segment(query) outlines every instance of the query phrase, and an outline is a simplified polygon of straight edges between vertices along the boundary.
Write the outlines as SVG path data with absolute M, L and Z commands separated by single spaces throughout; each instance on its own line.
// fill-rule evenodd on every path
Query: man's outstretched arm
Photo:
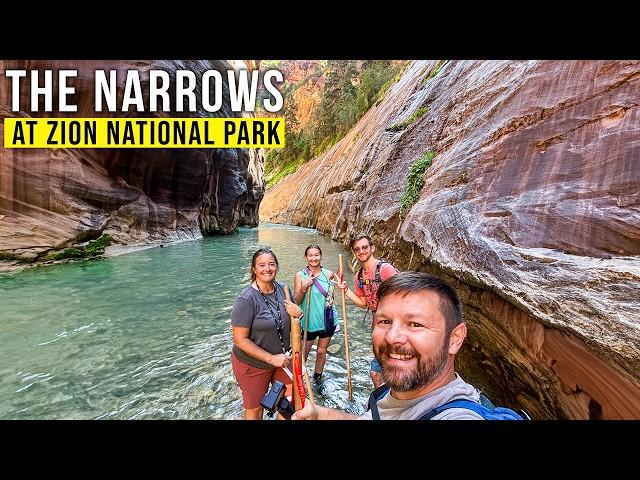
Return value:
M 307 399 L 304 407 L 293 414 L 291 418 L 293 420 L 354 420 L 358 418 L 358 416 L 346 413 L 339 410 L 317 405 Z

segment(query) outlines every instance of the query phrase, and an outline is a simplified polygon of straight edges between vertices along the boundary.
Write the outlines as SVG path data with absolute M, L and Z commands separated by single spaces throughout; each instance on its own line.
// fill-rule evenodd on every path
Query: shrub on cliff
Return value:
M 419 196 L 419 192 L 425 184 L 424 175 L 430 165 L 435 154 L 434 152 L 428 151 L 419 159 L 414 162 L 409 169 L 408 180 L 405 190 L 401 199 L 400 215 L 404 216 L 417 201 Z
M 398 131 L 403 130 L 420 118 L 429 110 L 426 106 L 419 108 L 412 114 L 406 119 L 403 122 L 397 123 L 387 129 L 394 132 Z

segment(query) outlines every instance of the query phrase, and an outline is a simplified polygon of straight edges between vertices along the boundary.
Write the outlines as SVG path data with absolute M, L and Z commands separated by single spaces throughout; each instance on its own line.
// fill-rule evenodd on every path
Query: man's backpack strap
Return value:
M 378 284 L 382 282 L 380 271 L 383 264 L 390 263 L 383 260 L 379 260 L 375 268 L 374 279 L 372 280 Z M 357 276 L 359 287 L 363 288 L 364 283 L 363 272 L 363 266 L 358 271 L 356 276 Z
M 460 408 L 470 410 L 478 414 L 486 420 L 531 420 L 531 418 L 526 412 L 518 413 L 508 408 L 502 407 L 497 407 L 489 408 L 479 403 L 468 400 L 461 399 L 455 400 L 439 406 L 419 417 L 419 420 L 429 420 L 440 413 L 451 408 Z M 390 388 L 383 384 L 372 392 L 369 398 L 368 405 L 368 410 L 371 410 L 372 416 L 372 420 L 380 420 L 379 412 L 377 406 L 377 402 L 389 392 Z
M 418 419 L 423 420 L 428 420 L 448 409 L 453 408 L 461 408 L 473 411 L 481 416 L 486 420 L 525 420 L 522 416 L 510 409 L 502 407 L 496 407 L 492 409 L 486 407 L 478 403 L 468 400 L 454 400 L 438 407 L 426 413 Z
M 358 286 L 359 288 L 363 288 L 363 267 L 361 267 L 358 271 L 356 275 L 357 280 L 358 282 Z
M 369 398 L 368 405 L 368 409 L 370 409 L 372 413 L 372 420 L 380 420 L 379 411 L 378 413 L 377 404 L 378 400 L 382 398 L 388 392 L 390 388 L 383 384 L 372 392 Z
M 385 263 L 389 263 L 383 260 L 380 260 L 376 266 L 374 279 L 377 283 L 381 283 L 382 281 L 380 272 L 381 268 L 381 266 Z

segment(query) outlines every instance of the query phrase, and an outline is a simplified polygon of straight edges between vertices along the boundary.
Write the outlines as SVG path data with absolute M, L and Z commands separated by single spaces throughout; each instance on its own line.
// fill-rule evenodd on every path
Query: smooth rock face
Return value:
M 0 252 L 33 258 L 50 250 L 97 237 L 102 233 L 110 234 L 116 242 L 127 244 L 199 238 L 204 234 L 230 233 L 239 225 L 257 225 L 257 208 L 263 194 L 263 152 L 244 149 L 36 149 L 1 149 L 0 154 Z M 57 116 L 56 112 L 30 112 L 29 91 L 23 82 L 21 93 L 21 112 L 11 112 L 11 84 L 4 74 L 5 69 L 45 70 L 78 69 L 78 77 L 69 81 L 77 89 L 73 101 L 79 108 L 68 117 L 150 117 L 164 115 L 145 112 L 94 112 L 94 69 L 118 70 L 118 98 L 122 99 L 127 69 L 140 69 L 142 81 L 148 80 L 148 69 L 162 69 L 169 73 L 171 81 L 170 93 L 175 89 L 174 74 L 179 68 L 195 71 L 197 79 L 208 69 L 226 70 L 233 67 L 225 61 L 158 61 L 120 62 L 2 61 L 0 65 L 0 113 L 2 118 L 14 116 Z M 231 111 L 228 101 L 228 86 L 225 79 L 222 109 L 213 114 L 201 111 L 195 113 L 170 111 L 173 117 L 208 116 L 230 117 L 239 115 Z M 143 89 L 145 105 L 148 111 L 148 92 Z M 197 92 L 202 88 L 198 79 Z M 54 94 L 54 109 L 58 102 Z
M 342 141 L 267 192 L 259 213 L 262 220 L 311 226 L 346 243 L 351 235 L 362 231 L 374 237 L 378 254 L 405 269 L 429 271 L 441 275 L 459 289 L 470 334 L 457 365 L 464 377 L 486 390 L 498 403 L 527 408 L 537 418 L 640 418 L 640 70 L 639 61 L 449 61 L 433 78 L 427 79 L 436 61 L 420 61 L 413 64 L 380 104 L 372 108 Z M 398 212 L 410 165 L 428 151 L 436 152 L 417 203 L 402 219 Z M 424 106 L 428 111 L 400 132 L 388 130 Z

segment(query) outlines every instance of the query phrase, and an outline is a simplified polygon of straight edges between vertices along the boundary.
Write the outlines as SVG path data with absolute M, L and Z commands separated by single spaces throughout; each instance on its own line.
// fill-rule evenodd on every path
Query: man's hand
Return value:
M 297 411 L 292 415 L 291 420 L 317 420 L 318 410 L 315 404 L 308 399 L 306 399 L 305 404 L 303 408 Z
M 293 420 L 354 420 L 358 418 L 356 415 L 349 414 L 336 409 L 320 406 L 307 399 L 303 408 L 294 413 L 291 418 Z
M 346 291 L 347 287 L 347 282 L 345 281 L 341 282 L 336 282 L 336 286 L 341 289 Z

